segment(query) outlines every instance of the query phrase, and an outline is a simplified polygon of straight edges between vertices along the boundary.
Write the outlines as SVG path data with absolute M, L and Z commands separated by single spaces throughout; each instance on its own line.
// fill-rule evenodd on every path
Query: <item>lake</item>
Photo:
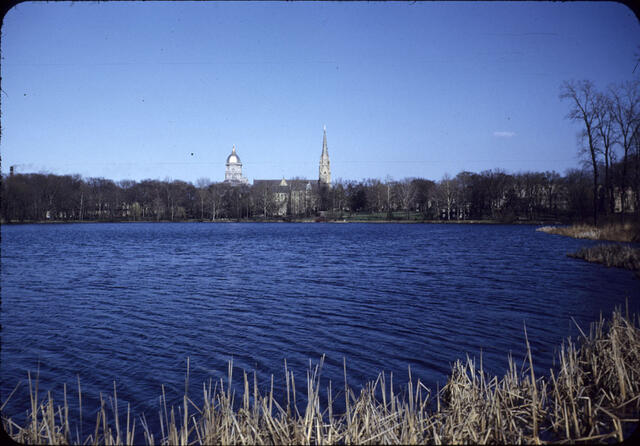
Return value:
M 537 373 L 548 373 L 562 339 L 579 333 L 571 317 L 586 331 L 590 323 L 628 300 L 630 310 L 640 312 L 640 281 L 630 272 L 568 258 L 565 254 L 596 243 L 536 232 L 534 226 L 417 224 L 157 223 L 106 224 L 4 225 L 1 229 L 2 303 L 1 398 L 3 402 L 18 383 L 23 383 L 4 409 L 5 414 L 19 419 L 29 406 L 27 372 L 39 373 L 39 389 L 51 390 L 60 404 L 63 383 L 67 384 L 72 411 L 79 376 L 85 409 L 97 410 L 100 393 L 111 394 L 115 379 L 121 405 L 129 404 L 136 415 L 144 412 L 151 426 L 157 426 L 161 385 L 165 386 L 168 401 L 178 403 L 183 393 L 187 358 L 190 362 L 190 393 L 197 402 L 204 380 L 225 378 L 230 358 L 239 382 L 244 370 L 257 373 L 259 386 L 266 392 L 273 373 L 276 396 L 284 393 L 284 360 L 295 373 L 298 392 L 305 393 L 305 374 L 309 364 L 326 355 L 321 382 L 343 388 L 343 358 L 350 386 L 357 388 L 383 371 L 394 373 L 394 383 L 404 384 L 410 371 L 434 391 L 445 383 L 452 362 L 470 356 L 482 359 L 485 370 L 503 376 L 510 352 L 520 366 L 526 351 L 524 333 L 525 323 Z

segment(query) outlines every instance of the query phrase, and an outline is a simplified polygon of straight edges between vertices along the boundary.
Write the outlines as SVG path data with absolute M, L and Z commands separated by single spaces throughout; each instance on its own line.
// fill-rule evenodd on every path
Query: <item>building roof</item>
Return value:
M 239 157 L 236 153 L 235 145 L 233 145 L 232 152 L 227 158 L 227 164 L 235 163 L 240 164 L 241 162 Z
M 270 180 L 255 179 L 253 182 L 253 186 L 264 186 L 272 189 L 273 191 L 278 192 L 299 191 L 306 190 L 310 188 L 313 189 L 317 186 L 317 180 L 297 179 L 291 179 L 287 180 L 283 178 L 279 180 Z

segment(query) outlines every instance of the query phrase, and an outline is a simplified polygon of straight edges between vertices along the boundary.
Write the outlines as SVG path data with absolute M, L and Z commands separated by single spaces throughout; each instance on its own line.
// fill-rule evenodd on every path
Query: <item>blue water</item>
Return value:
M 361 224 L 284 224 L 135 223 L 2 226 L 1 316 L 2 334 L 0 399 L 4 401 L 17 384 L 22 383 L 3 411 L 15 419 L 28 409 L 27 371 L 39 372 L 39 389 L 52 390 L 59 403 L 64 382 L 73 408 L 78 376 L 82 386 L 84 408 L 96 409 L 100 393 L 109 394 L 117 381 L 119 401 L 157 426 L 158 400 L 164 383 L 169 402 L 179 402 L 184 390 L 186 362 L 190 357 L 190 392 L 197 401 L 203 381 L 226 377 L 228 360 L 233 359 L 238 382 L 244 370 L 257 373 L 259 384 L 265 392 L 273 373 L 276 397 L 283 395 L 284 359 L 295 374 L 298 391 L 305 393 L 305 374 L 310 360 L 316 363 L 324 353 L 323 385 L 343 386 L 343 357 L 350 385 L 356 388 L 382 371 L 394 373 L 394 383 L 406 382 L 408 369 L 434 391 L 445 383 L 451 363 L 468 355 L 482 358 L 485 369 L 500 376 L 505 373 L 509 352 L 519 364 L 525 356 L 524 327 L 525 323 L 538 373 L 548 373 L 562 338 L 578 333 L 571 317 L 586 330 L 590 322 L 628 300 L 630 311 L 640 311 L 640 281 L 630 272 L 567 258 L 566 254 L 595 243 L 536 232 L 534 226 Z

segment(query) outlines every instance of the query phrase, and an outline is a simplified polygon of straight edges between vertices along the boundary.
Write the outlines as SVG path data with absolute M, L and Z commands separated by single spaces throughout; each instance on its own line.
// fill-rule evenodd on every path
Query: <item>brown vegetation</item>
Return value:
M 584 239 L 601 240 L 625 242 L 640 242 L 640 226 L 637 224 L 627 223 L 625 224 L 611 224 L 599 226 L 595 226 L 583 224 L 579 224 L 570 226 L 545 226 L 535 229 L 542 232 Z
M 146 444 L 320 444 L 513 443 L 622 441 L 638 421 L 640 402 L 640 334 L 638 316 L 623 316 L 618 309 L 608 321 L 601 319 L 592 325 L 589 335 L 582 334 L 579 348 L 569 338 L 559 351 L 559 367 L 547 377 L 535 377 L 527 339 L 528 358 L 520 371 L 510 358 L 508 373 L 502 378 L 490 377 L 471 359 L 456 362 L 446 385 L 433 398 L 430 390 L 419 381 L 415 382 L 410 377 L 404 396 L 394 393 L 393 377 L 381 374 L 357 393 L 347 388 L 340 398 L 344 398 L 346 414 L 333 413 L 333 403 L 337 397 L 329 385 L 326 404 L 320 404 L 319 377 L 323 362 L 308 372 L 306 383 L 306 407 L 301 414 L 296 407 L 296 388 L 293 373 L 286 370 L 287 402 L 281 405 L 273 398 L 273 387 L 264 395 L 258 392 L 256 380 L 244 375 L 244 390 L 240 401 L 231 389 L 232 367 L 230 363 L 227 385 L 222 381 L 212 389 L 210 384 L 204 386 L 204 407 L 196 407 L 185 391 L 182 407 L 167 409 L 163 391 L 161 415 L 161 432 L 150 432 L 144 415 L 139 419 Z M 109 419 L 104 400 L 97 416 L 95 429 L 86 439 L 71 430 L 65 389 L 64 407 L 55 406 L 50 394 L 41 402 L 29 379 L 31 406 L 28 420 L 23 427 L 3 416 L 3 426 L 13 439 L 20 442 L 42 444 L 46 443 L 133 444 L 137 424 L 128 411 L 125 420 L 117 411 L 117 396 L 115 384 Z
M 589 262 L 604 264 L 608 267 L 616 267 L 628 269 L 634 271 L 640 276 L 640 249 L 624 245 L 612 244 L 607 244 L 603 245 L 598 245 L 593 247 L 580 249 L 577 253 L 568 254 L 569 257 L 583 259 Z

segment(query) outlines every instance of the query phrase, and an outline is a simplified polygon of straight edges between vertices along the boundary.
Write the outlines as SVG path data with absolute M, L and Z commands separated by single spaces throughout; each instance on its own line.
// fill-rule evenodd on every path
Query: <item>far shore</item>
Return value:
M 275 218 L 267 219 L 261 218 L 239 219 L 224 219 L 208 220 L 195 219 L 173 220 L 48 220 L 0 221 L 1 225 L 44 224 L 73 224 L 78 223 L 82 224 L 99 223 L 334 223 L 338 224 L 347 223 L 401 224 L 478 224 L 501 225 L 532 225 L 536 226 L 545 225 L 560 225 L 564 223 L 553 221 L 531 221 L 527 220 L 517 221 L 481 220 L 429 220 L 407 219 L 364 219 L 354 218 L 330 219 L 312 217 L 314 218 Z

